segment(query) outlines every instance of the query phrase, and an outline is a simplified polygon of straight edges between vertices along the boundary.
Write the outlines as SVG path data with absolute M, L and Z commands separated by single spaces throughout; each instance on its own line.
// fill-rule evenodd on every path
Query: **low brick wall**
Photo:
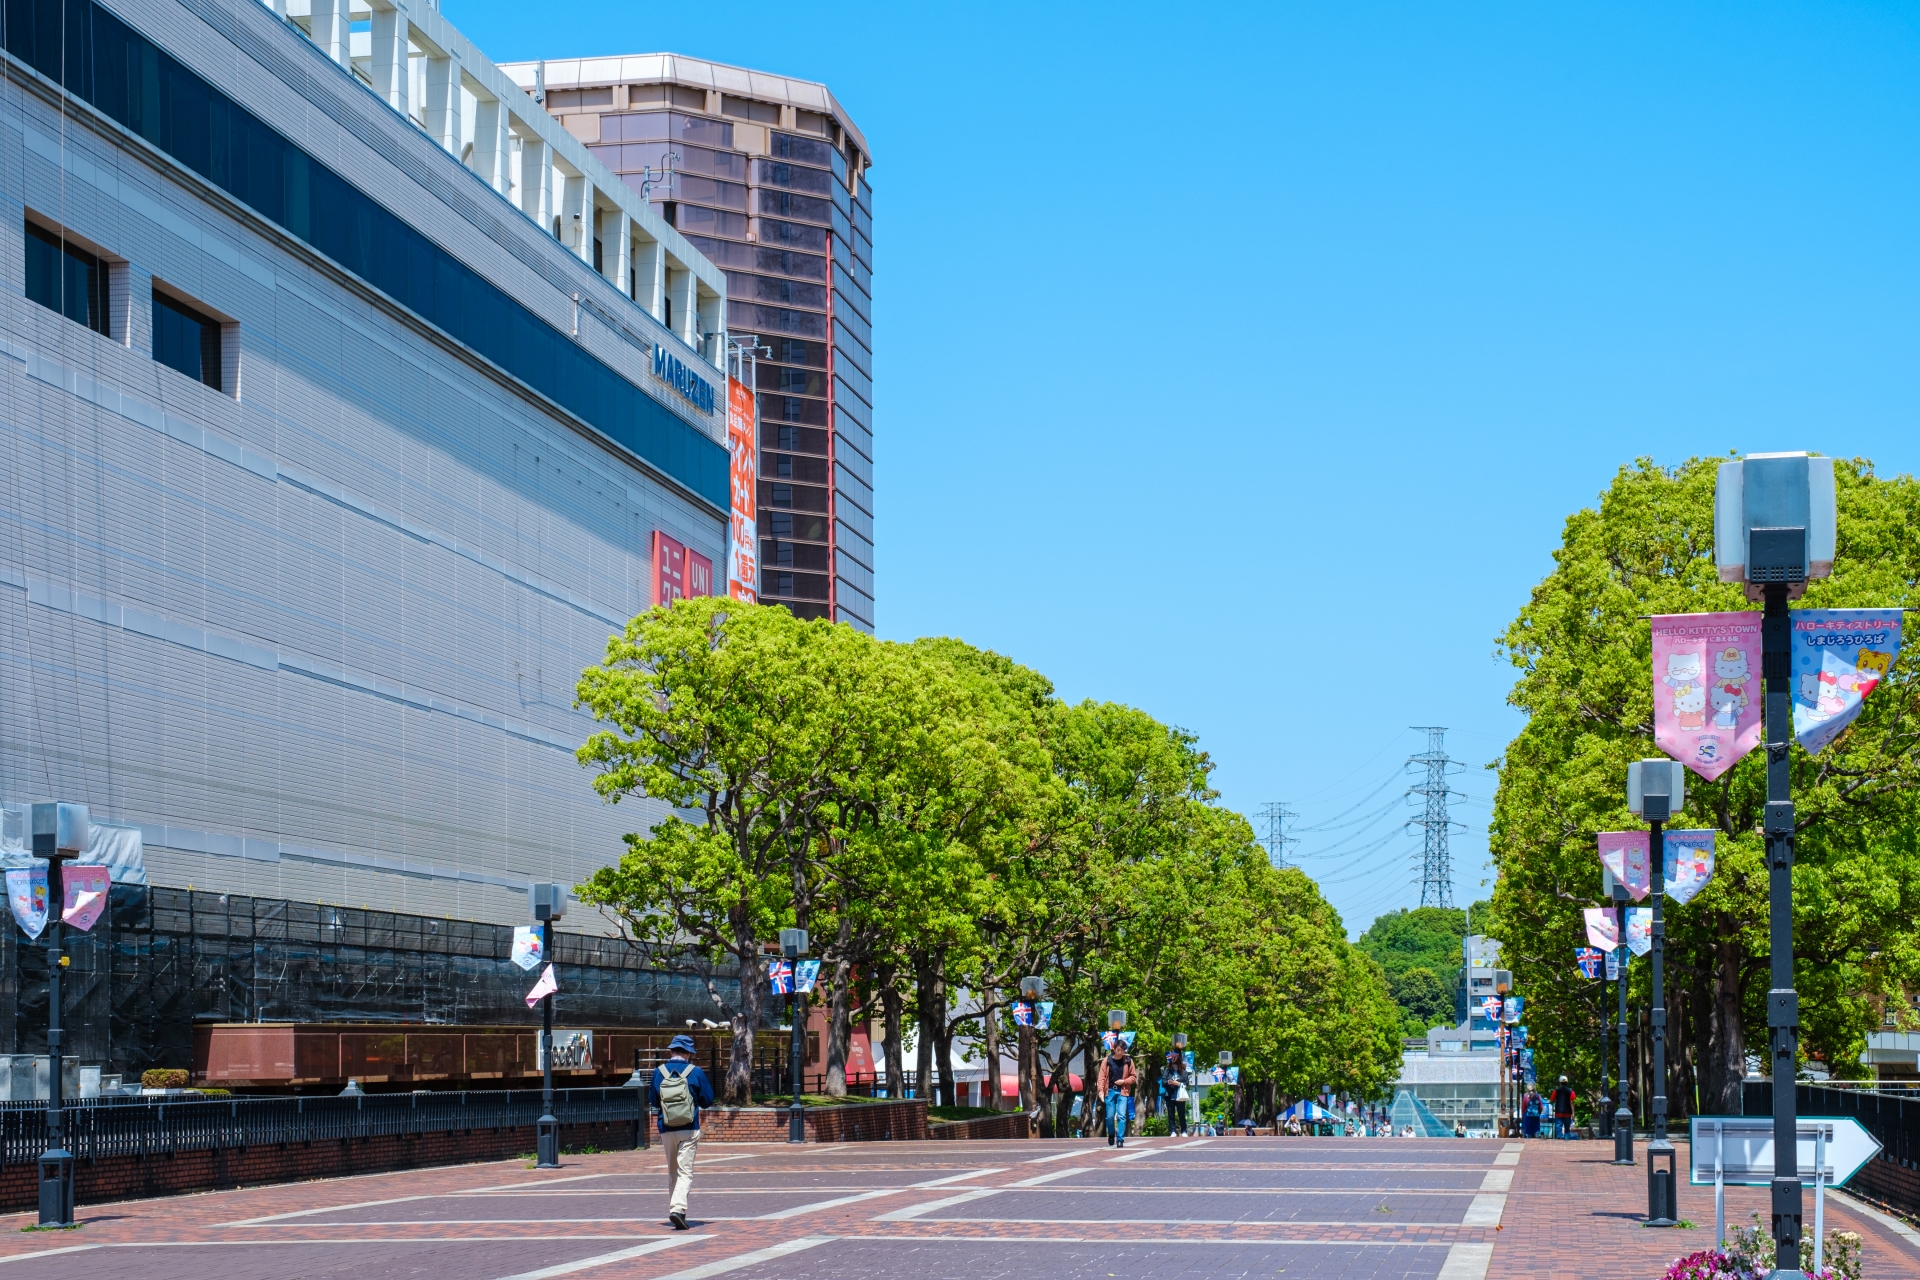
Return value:
M 1005 1115 L 948 1122 L 935 1121 L 930 1124 L 930 1136 L 935 1139 L 968 1140 L 1025 1139 L 1031 1135 L 1031 1124 L 1025 1113 L 1010 1113 Z
M 451 1132 L 383 1136 L 191 1151 L 138 1157 L 112 1157 L 75 1163 L 76 1202 L 86 1204 L 342 1176 L 506 1159 L 535 1150 L 536 1136 L 533 1126 Z M 563 1147 L 593 1146 L 611 1150 L 633 1149 L 637 1137 L 633 1123 L 610 1122 L 569 1125 L 562 1129 Z M 38 1165 L 16 1164 L 0 1168 L 0 1212 L 38 1207 Z
M 804 1115 L 807 1142 L 831 1143 L 856 1141 L 923 1140 L 929 1137 L 926 1100 L 909 1099 L 806 1108 Z M 702 1112 L 702 1139 L 719 1142 L 782 1142 L 788 1139 L 790 1112 L 782 1107 L 715 1107 Z

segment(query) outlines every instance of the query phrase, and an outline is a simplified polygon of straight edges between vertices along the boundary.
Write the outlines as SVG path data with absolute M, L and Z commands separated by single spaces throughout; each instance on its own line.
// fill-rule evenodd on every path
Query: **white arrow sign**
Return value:
M 1691 1119 L 1690 1182 L 1694 1185 L 1713 1185 L 1717 1180 L 1729 1185 L 1765 1186 L 1771 1183 L 1774 1171 L 1773 1120 L 1769 1117 L 1695 1117 Z M 1796 1164 L 1803 1185 L 1815 1185 L 1816 1141 L 1824 1134 L 1825 1186 L 1841 1186 L 1881 1149 L 1881 1144 L 1854 1119 L 1841 1117 L 1799 1117 L 1797 1123 Z

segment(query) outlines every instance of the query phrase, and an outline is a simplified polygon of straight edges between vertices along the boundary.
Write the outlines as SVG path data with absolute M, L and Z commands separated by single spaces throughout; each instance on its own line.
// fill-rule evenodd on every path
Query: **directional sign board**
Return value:
M 1771 1183 L 1774 1170 L 1773 1123 L 1771 1117 L 1695 1117 L 1691 1119 L 1690 1182 L 1694 1185 L 1714 1185 L 1718 1159 L 1719 1180 L 1728 1185 L 1764 1186 Z M 1840 1117 L 1798 1117 L 1796 1166 L 1804 1185 L 1813 1185 L 1816 1142 L 1824 1129 L 1825 1185 L 1842 1185 L 1882 1147 L 1855 1119 Z

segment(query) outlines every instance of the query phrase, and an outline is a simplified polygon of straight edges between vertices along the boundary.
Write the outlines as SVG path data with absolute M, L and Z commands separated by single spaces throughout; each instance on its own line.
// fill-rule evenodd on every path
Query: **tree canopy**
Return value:
M 1272 868 L 1245 819 L 1220 807 L 1208 781 L 1213 764 L 1190 735 L 1118 703 L 1062 703 L 1041 674 L 952 638 L 896 644 L 770 606 L 697 598 L 647 611 L 610 640 L 605 662 L 582 673 L 577 698 L 604 726 L 579 752 L 608 801 L 645 793 L 674 806 L 666 819 L 628 835 L 622 855 L 576 890 L 659 956 L 693 955 L 744 980 L 711 987 L 734 1031 L 727 1093 L 744 1101 L 766 986 L 760 959 L 783 925 L 810 929 L 828 1003 L 827 1088 L 843 1089 L 850 1028 L 864 1016 L 883 1026 L 889 1075 L 897 1079 L 905 1029 L 916 1031 L 921 1061 L 951 1105 L 950 1044 L 961 1033 L 983 1037 L 997 1078 L 997 1046 L 1017 1034 L 1010 1009 L 1022 977 L 1043 977 L 1055 1015 L 1020 1071 L 1024 1099 L 1063 1122 L 1068 1068 L 1096 1051 L 1108 1008 L 1127 1008 L 1143 1064 L 1182 1030 L 1200 1056 L 1231 1048 L 1254 1104 L 1329 1087 L 1375 1095 L 1397 1072 L 1400 1017 L 1378 966 L 1346 942 L 1341 921 L 1302 872 Z
M 1555 564 L 1503 636 L 1503 648 L 1521 674 L 1508 700 L 1529 718 L 1502 758 L 1489 842 L 1499 872 L 1490 931 L 1506 943 L 1502 958 L 1529 999 L 1529 1023 L 1542 1074 L 1564 1072 L 1592 1082 L 1600 1034 L 1599 985 L 1577 975 L 1572 950 L 1585 942 L 1580 909 L 1601 903 L 1596 833 L 1642 827 L 1624 808 L 1624 775 L 1629 760 L 1660 754 L 1653 744 L 1650 615 L 1751 609 L 1739 586 L 1718 582 L 1713 559 L 1713 491 L 1717 458 L 1694 458 L 1669 470 L 1644 459 L 1619 471 L 1596 505 L 1568 517 Z M 1877 1024 L 1882 1003 L 1920 979 L 1920 941 L 1909 925 L 1920 905 L 1920 712 L 1910 645 L 1850 728 L 1818 757 L 1790 748 L 1798 837 L 1793 877 L 1796 970 L 1805 1052 L 1839 1075 L 1857 1074 L 1866 1030 Z M 1765 797 L 1764 752 L 1756 750 L 1712 783 L 1690 777 L 1685 810 L 1671 825 L 1718 830 L 1718 866 L 1710 886 L 1686 906 L 1667 910 L 1667 964 L 1675 1110 L 1737 1111 L 1746 1056 L 1765 1048 L 1767 881 L 1760 825 Z M 1880 478 L 1867 460 L 1838 460 L 1839 542 L 1833 577 L 1811 583 L 1797 608 L 1906 606 L 1920 577 L 1920 488 L 1911 477 Z M 1646 965 L 1636 962 L 1631 977 L 1634 1007 L 1645 1011 Z M 1904 1000 L 1894 1001 L 1902 1025 L 1911 1025 Z M 1634 1041 L 1638 1055 L 1646 1037 L 1642 1019 Z

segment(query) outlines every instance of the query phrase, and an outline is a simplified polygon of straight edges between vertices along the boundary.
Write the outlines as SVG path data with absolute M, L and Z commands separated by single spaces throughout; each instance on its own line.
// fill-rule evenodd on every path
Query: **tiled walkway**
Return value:
M 0 1280 L 157 1280 L 450 1277 L 460 1280 L 700 1280 L 857 1280 L 869 1276 L 928 1280 L 1213 1278 L 1338 1277 L 1342 1280 L 1480 1280 L 1490 1276 L 1657 1276 L 1666 1259 L 1710 1235 L 1711 1198 L 1703 1231 L 1654 1233 L 1638 1226 L 1635 1175 L 1597 1162 L 1607 1153 L 1590 1143 L 1223 1138 L 1149 1140 L 1120 1153 L 1099 1144 L 1068 1142 L 891 1143 L 811 1147 L 711 1145 L 702 1154 L 693 1197 L 693 1230 L 676 1234 L 663 1222 L 665 1183 L 658 1151 L 569 1157 L 560 1171 L 542 1174 L 512 1162 L 87 1207 L 75 1232 L 21 1232 L 29 1217 L 0 1220 Z M 1868 1235 L 1868 1276 L 1920 1275 L 1920 1253 L 1893 1233 L 1835 1207 L 1833 1221 Z M 1682 1207 L 1697 1219 L 1700 1194 L 1687 1191 Z

